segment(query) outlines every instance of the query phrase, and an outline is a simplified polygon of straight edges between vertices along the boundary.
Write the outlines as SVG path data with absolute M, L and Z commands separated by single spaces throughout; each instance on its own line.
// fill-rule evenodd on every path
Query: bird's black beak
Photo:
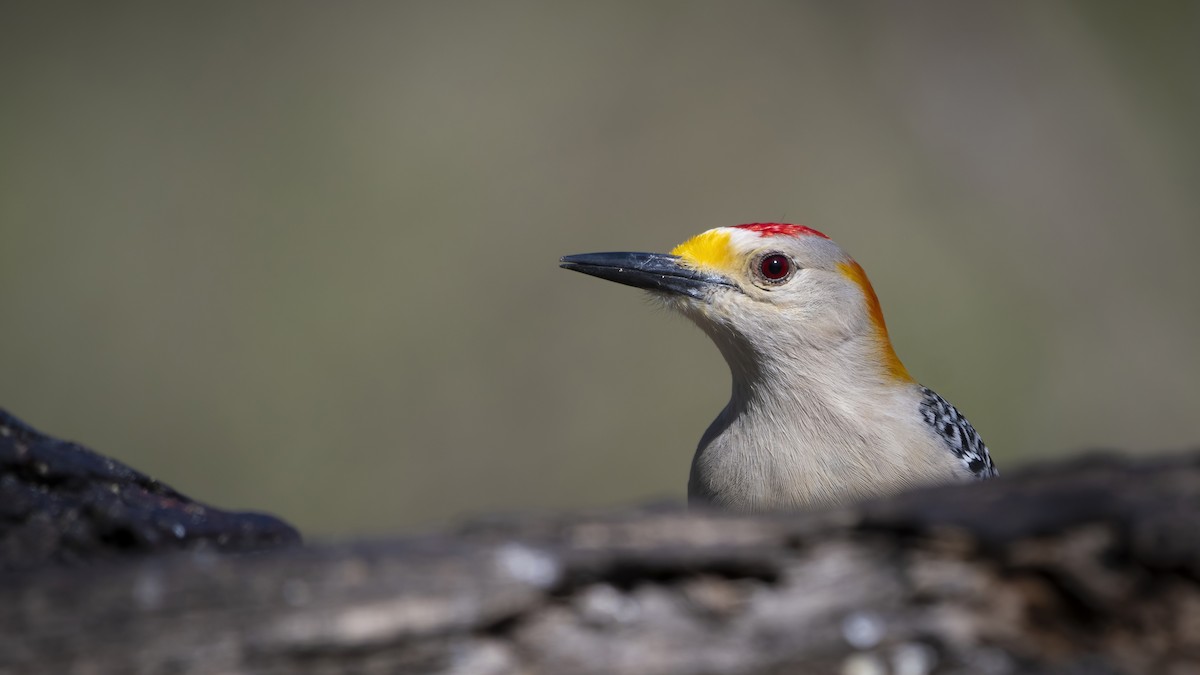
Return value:
M 732 281 L 722 275 L 695 270 L 680 264 L 679 256 L 654 253 L 620 252 L 608 252 L 564 256 L 560 260 L 560 267 L 639 288 L 684 295 L 699 299 L 704 298 L 715 286 L 738 288 Z

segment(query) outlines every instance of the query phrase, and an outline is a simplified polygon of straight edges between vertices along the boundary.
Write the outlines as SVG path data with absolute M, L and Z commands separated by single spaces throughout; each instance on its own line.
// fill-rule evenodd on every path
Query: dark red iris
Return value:
M 786 277 L 790 270 L 790 260 L 785 256 L 781 254 L 773 254 L 763 258 L 760 264 L 760 270 L 763 277 L 769 280 L 780 280 Z

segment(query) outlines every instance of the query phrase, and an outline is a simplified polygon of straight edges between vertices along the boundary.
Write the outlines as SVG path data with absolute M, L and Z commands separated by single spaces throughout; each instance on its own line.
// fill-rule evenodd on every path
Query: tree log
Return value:
M 0 672 L 5 673 L 630 673 L 802 673 L 851 675 L 953 673 L 1200 673 L 1200 458 L 1199 454 L 1141 460 L 1088 456 L 979 484 L 927 489 L 892 498 L 823 512 L 749 517 L 672 508 L 481 521 L 448 533 L 383 541 L 275 549 L 251 554 L 222 555 L 207 549 L 73 569 L 54 568 L 8 573 L 0 584 Z

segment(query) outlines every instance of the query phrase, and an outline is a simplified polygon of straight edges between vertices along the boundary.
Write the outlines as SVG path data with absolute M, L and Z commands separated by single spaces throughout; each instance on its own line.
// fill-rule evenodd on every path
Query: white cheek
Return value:
M 747 313 L 739 306 L 738 297 L 734 292 L 717 292 L 712 295 L 708 302 L 699 302 L 693 303 L 694 309 L 705 320 L 715 324 L 727 325 L 736 327 L 740 318 L 744 317 Z
M 773 314 L 779 316 L 779 329 L 798 333 L 810 338 L 823 338 L 829 340 L 836 340 L 865 331 L 870 326 L 865 304 L 859 291 L 843 281 L 828 274 L 808 269 L 799 271 L 790 284 L 773 292 L 779 295 L 772 304 L 779 310 Z
M 702 326 L 706 324 L 741 329 L 741 319 L 747 315 L 747 310 L 739 305 L 748 299 L 739 293 L 730 291 L 716 291 L 706 300 L 698 300 L 685 296 L 670 294 L 653 294 L 663 302 L 664 306 L 679 312 Z
M 805 343 L 838 341 L 869 329 L 869 319 L 866 314 L 865 304 L 854 288 L 813 270 L 800 270 L 789 284 L 767 290 L 749 286 L 744 293 L 720 289 L 703 301 L 680 295 L 650 293 L 665 306 L 681 313 L 702 326 L 721 327 L 743 335 L 753 341 L 763 340 L 774 341 L 794 339 Z

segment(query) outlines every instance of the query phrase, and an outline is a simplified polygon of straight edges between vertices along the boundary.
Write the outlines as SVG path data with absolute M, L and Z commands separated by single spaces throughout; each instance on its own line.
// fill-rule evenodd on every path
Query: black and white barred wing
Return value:
M 930 389 L 921 387 L 923 397 L 920 407 L 924 419 L 946 443 L 950 451 L 960 460 L 975 477 L 983 479 L 999 475 L 984 443 L 969 421 L 964 418 L 954 406 Z

